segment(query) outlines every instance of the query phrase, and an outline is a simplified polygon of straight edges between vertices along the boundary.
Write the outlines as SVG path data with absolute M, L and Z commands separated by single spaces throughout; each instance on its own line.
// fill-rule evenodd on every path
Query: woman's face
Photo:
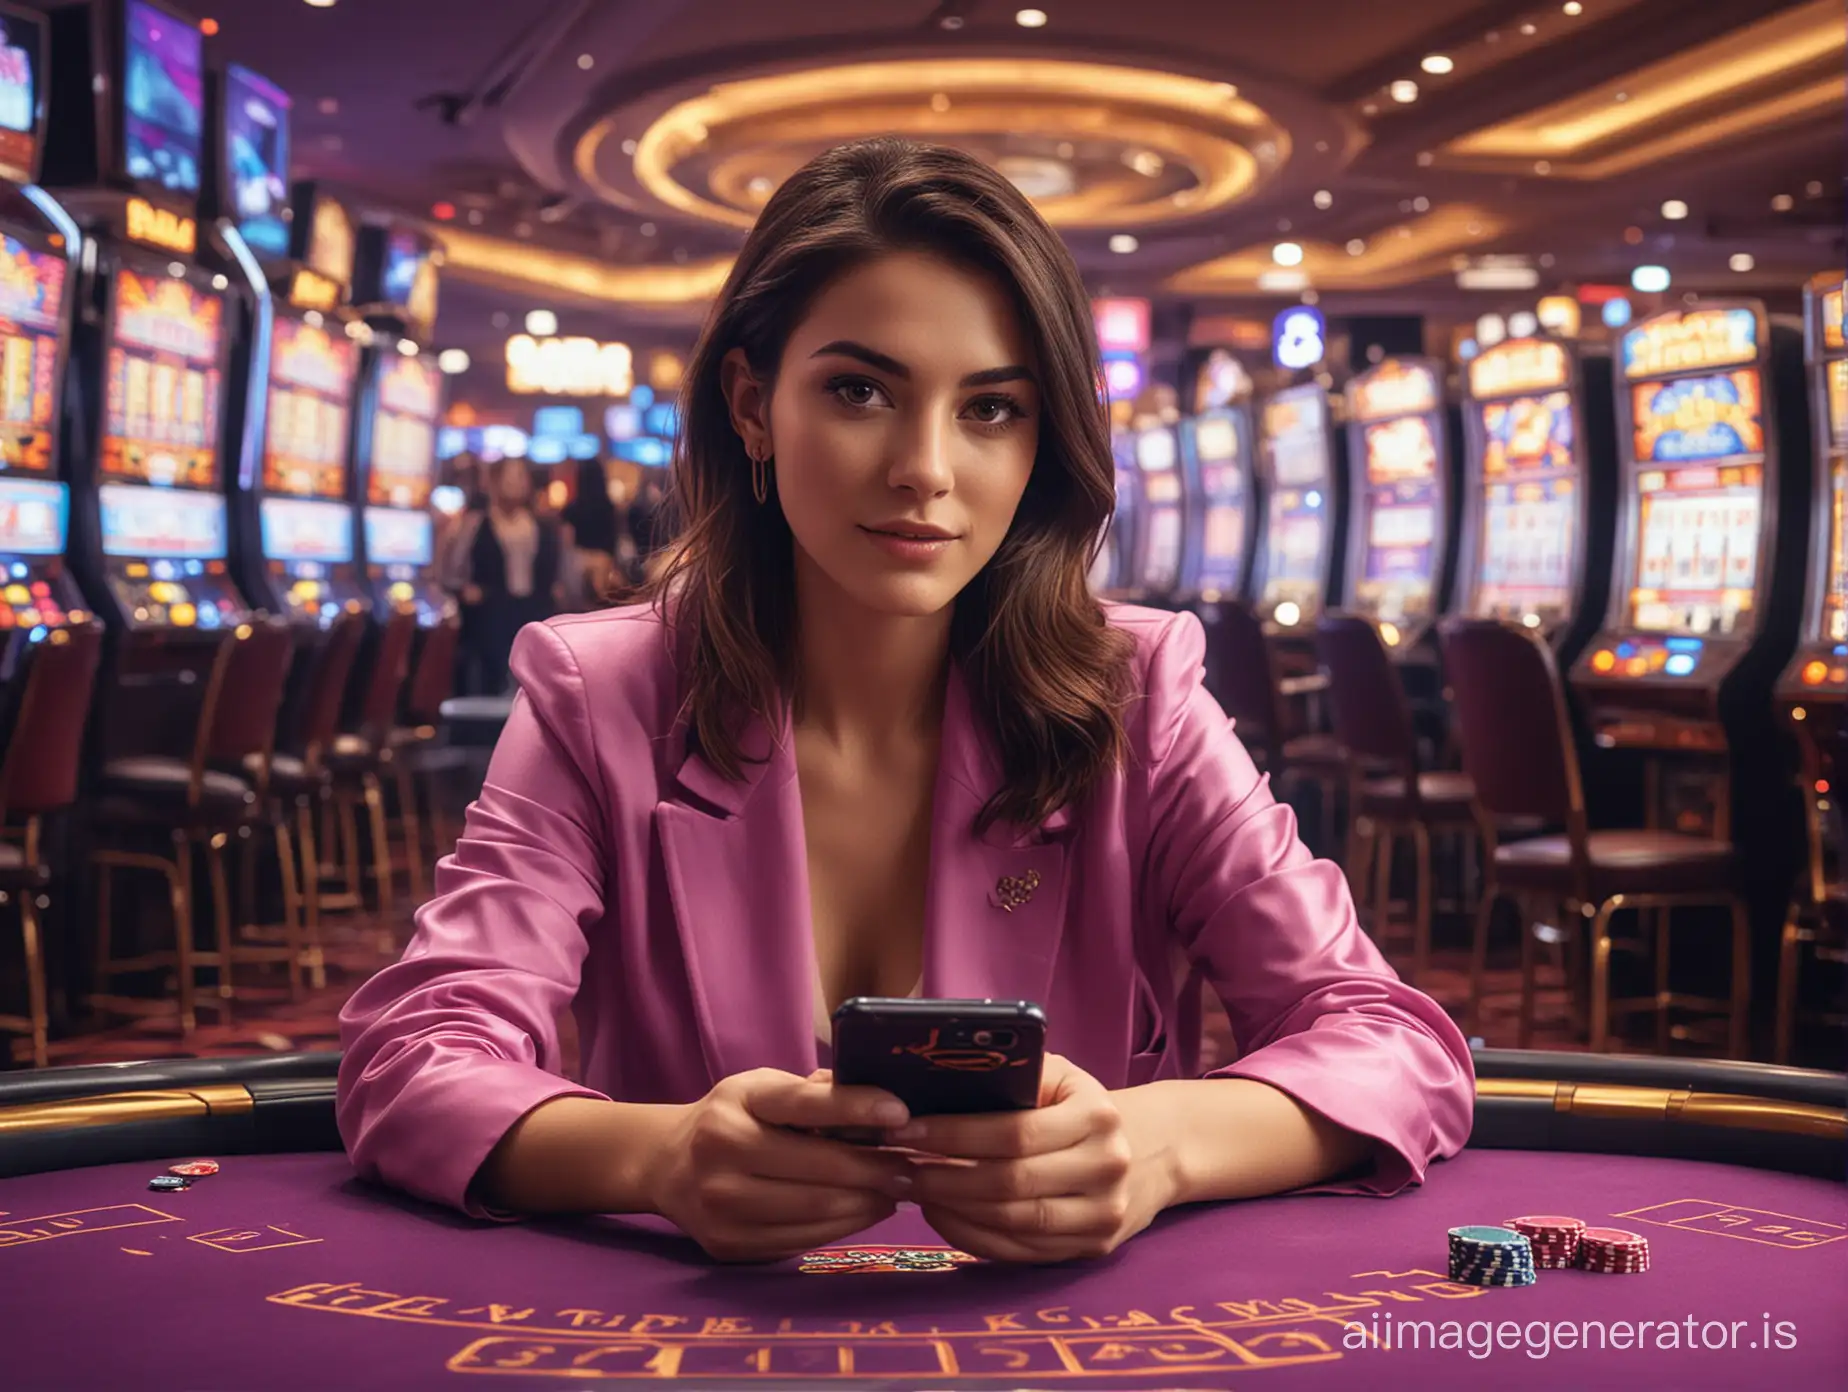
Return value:
M 727 386 L 746 447 L 774 455 L 774 494 L 767 506 L 780 506 L 795 538 L 798 570 L 876 611 L 905 616 L 932 615 L 947 607 L 996 552 L 1008 532 L 1037 456 L 1040 402 L 1032 344 L 1004 286 L 992 277 L 919 252 L 885 255 L 840 277 L 821 294 L 786 346 L 767 411 L 738 351 L 728 362 Z
M 518 506 L 529 501 L 532 493 L 532 478 L 525 464 L 516 460 L 508 460 L 502 464 L 494 480 L 494 489 L 496 500 L 506 507 Z

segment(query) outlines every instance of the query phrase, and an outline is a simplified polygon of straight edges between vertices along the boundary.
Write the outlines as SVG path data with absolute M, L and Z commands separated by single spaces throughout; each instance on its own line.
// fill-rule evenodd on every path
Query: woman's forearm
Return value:
M 1166 1173 L 1171 1204 L 1257 1197 L 1311 1185 L 1360 1168 L 1368 1159 L 1377 1143 L 1328 1120 L 1267 1083 L 1237 1078 L 1166 1080 L 1114 1093 L 1136 1145 L 1150 1155 Z
M 539 1105 L 514 1125 L 491 1152 L 475 1180 L 475 1197 L 487 1207 L 519 1214 L 598 1213 L 645 1213 L 653 1208 L 646 1184 L 652 1163 L 682 1110 L 674 1106 L 617 1103 L 579 1096 L 564 1096 Z

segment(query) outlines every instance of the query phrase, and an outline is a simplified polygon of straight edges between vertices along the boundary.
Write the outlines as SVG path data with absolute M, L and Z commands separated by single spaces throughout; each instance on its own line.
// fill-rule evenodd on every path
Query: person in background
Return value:
M 539 515 L 534 506 L 532 474 L 524 460 L 505 457 L 488 468 L 486 508 L 466 512 L 447 552 L 445 582 L 460 598 L 464 613 L 465 664 L 472 675 L 467 687 L 478 694 L 500 694 L 508 686 L 510 657 L 515 636 L 525 624 L 546 619 L 558 611 L 562 547 L 558 524 Z
M 601 607 L 616 578 L 616 557 L 620 519 L 611 495 L 604 463 L 598 458 L 578 462 L 575 498 L 560 512 L 566 546 L 575 553 L 576 592 L 567 596 L 569 607 L 580 610 Z

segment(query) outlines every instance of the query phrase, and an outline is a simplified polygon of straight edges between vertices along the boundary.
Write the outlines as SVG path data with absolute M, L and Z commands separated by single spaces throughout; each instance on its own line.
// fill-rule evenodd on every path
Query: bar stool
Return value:
M 39 900 L 53 876 L 40 851 L 44 815 L 68 807 L 76 800 L 84 732 L 92 699 L 102 643 L 101 625 L 88 622 L 51 631 L 30 653 L 19 707 L 0 761 L 0 828 L 10 816 L 25 818 L 19 845 L 0 838 L 0 904 L 16 896 L 20 915 L 28 1006 L 26 1016 L 0 1015 L 0 1031 L 29 1034 L 34 1067 L 47 1067 L 49 1016 Z
M 325 759 L 337 735 L 343 701 L 369 621 L 361 611 L 340 613 L 311 654 L 297 728 L 285 736 L 286 750 L 274 754 L 270 762 L 269 790 L 284 816 L 293 815 L 299 859 L 304 944 L 302 962 L 314 990 L 326 986 L 319 848 L 316 837 L 316 815 L 331 798 L 332 778 Z M 246 937 L 262 937 L 262 930 L 246 926 Z
M 228 1020 L 234 992 L 232 978 L 235 955 L 223 852 L 230 839 L 261 819 L 263 794 L 248 778 L 229 772 L 254 754 L 267 759 L 287 677 L 293 639 L 280 619 L 256 619 L 239 626 L 219 642 L 201 703 L 190 759 L 148 754 L 112 760 L 103 766 L 94 813 L 100 834 L 165 833 L 172 851 L 165 856 L 114 847 L 94 849 L 89 861 L 98 870 L 95 1006 L 134 1016 L 153 1013 L 149 1002 L 110 994 L 103 989 L 115 975 L 171 967 L 177 975 L 178 1018 L 182 1036 L 196 1029 L 196 969 L 209 966 L 219 973 L 214 1006 Z M 175 947 L 121 960 L 113 956 L 111 912 L 112 874 L 117 869 L 151 871 L 167 879 L 174 926 Z M 212 895 L 215 948 L 201 952 L 194 946 L 194 856 L 204 852 Z
M 1848 1016 L 1838 1011 L 1806 1012 L 1802 1009 L 1800 990 L 1804 957 L 1848 967 L 1848 889 L 1839 878 L 1839 867 L 1844 863 L 1843 820 L 1839 791 L 1830 786 L 1848 766 L 1848 722 L 1839 722 L 1830 759 L 1824 755 L 1829 746 L 1805 737 L 1797 741 L 1801 751 L 1800 780 L 1804 808 L 1807 846 L 1806 871 L 1794 888 L 1781 936 L 1774 1032 L 1774 1062 L 1788 1064 L 1798 1023 L 1811 1020 L 1833 1029 L 1848 1027 Z
M 1280 678 L 1262 624 L 1250 607 L 1239 601 L 1222 602 L 1209 649 L 1209 689 L 1215 692 L 1257 765 L 1282 783 L 1295 778 L 1316 785 L 1325 854 L 1336 839 L 1335 805 L 1348 780 L 1348 754 L 1334 734 L 1301 730 L 1302 720 L 1293 718 L 1287 694 L 1322 688 L 1320 681 L 1290 683 Z
M 383 778 L 390 766 L 393 752 L 389 743 L 408 672 L 417 626 L 414 611 L 395 611 L 383 626 L 361 697 L 356 729 L 336 735 L 325 758 L 333 780 L 333 800 L 339 822 L 345 893 L 324 897 L 322 906 L 361 909 L 364 904 L 356 809 L 362 801 L 368 812 L 376 902 L 381 919 L 378 942 L 382 953 L 396 952 L 395 938 L 390 920 L 394 904 L 391 848 L 383 798 Z
M 403 706 L 404 724 L 394 726 L 387 739 L 390 766 L 395 778 L 400 836 L 406 850 L 407 874 L 413 899 L 421 901 L 425 893 L 424 846 L 418 809 L 417 782 L 423 780 L 429 799 L 432 833 L 440 849 L 443 831 L 438 779 L 450 762 L 440 741 L 442 704 L 453 691 L 460 623 L 452 617 L 424 632 L 405 691 Z
M 1415 984 L 1428 969 L 1433 912 L 1432 831 L 1472 836 L 1478 828 L 1474 788 L 1467 774 L 1451 771 L 1421 772 L 1412 715 L 1397 669 L 1371 621 L 1348 614 L 1327 613 L 1317 622 L 1317 655 L 1329 678 L 1329 703 L 1335 735 L 1351 756 L 1349 873 L 1358 897 L 1364 895 L 1369 873 L 1374 877 L 1374 930 L 1383 940 L 1389 923 L 1392 862 L 1399 835 L 1409 835 L 1414 844 L 1413 963 L 1410 978 Z
M 1521 1048 L 1531 1043 L 1533 1009 L 1534 901 L 1561 903 L 1563 923 L 1590 919 L 1591 955 L 1590 1045 L 1594 1051 L 1606 1051 L 1612 1014 L 1654 1011 L 1658 1051 L 1668 1047 L 1668 1011 L 1677 1007 L 1726 1013 L 1731 1056 L 1744 1057 L 1750 997 L 1749 919 L 1735 849 L 1727 842 L 1662 830 L 1588 830 L 1580 770 L 1557 669 L 1550 648 L 1528 630 L 1490 620 L 1451 618 L 1439 625 L 1463 757 L 1485 816 L 1481 833 L 1490 849 L 1488 878 L 1475 926 L 1471 973 L 1471 1025 L 1478 1019 L 1492 903 L 1506 893 L 1521 907 Z M 1726 907 L 1732 916 L 1731 1000 L 1681 995 L 1670 991 L 1671 911 L 1655 915 L 1655 994 L 1613 1001 L 1610 997 L 1611 919 L 1620 909 Z M 1565 831 L 1498 845 L 1490 817 L 1531 817 Z

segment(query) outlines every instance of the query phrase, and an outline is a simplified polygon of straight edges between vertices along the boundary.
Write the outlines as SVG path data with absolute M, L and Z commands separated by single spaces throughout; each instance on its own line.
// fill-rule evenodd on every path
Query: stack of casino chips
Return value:
M 1649 1245 L 1646 1238 L 1633 1232 L 1611 1228 L 1592 1227 L 1584 1230 L 1579 1238 L 1578 1268 L 1591 1272 L 1607 1274 L 1640 1274 L 1649 1271 L 1650 1259 Z
M 1449 1234 L 1449 1272 L 1451 1280 L 1458 1283 L 1486 1287 L 1513 1287 L 1534 1285 L 1537 1279 L 1533 1253 L 1526 1237 L 1510 1228 L 1487 1226 L 1468 1226 L 1450 1229 Z
M 1568 1269 L 1577 1265 L 1586 1225 L 1582 1220 L 1570 1217 L 1549 1215 L 1521 1217 L 1508 1220 L 1506 1226 L 1528 1239 L 1537 1269 Z

